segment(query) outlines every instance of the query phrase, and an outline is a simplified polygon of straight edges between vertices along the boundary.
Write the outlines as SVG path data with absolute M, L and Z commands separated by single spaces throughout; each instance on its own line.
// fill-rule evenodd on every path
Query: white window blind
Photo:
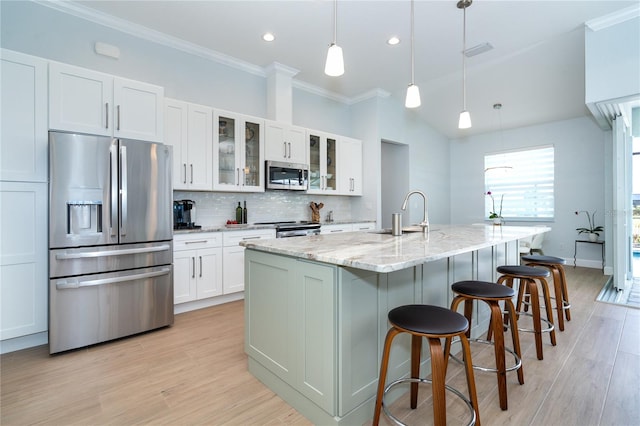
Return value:
M 485 217 L 489 217 L 495 206 L 497 214 L 500 209 L 500 201 L 502 197 L 502 217 L 506 219 L 552 219 L 554 215 L 554 146 L 545 146 L 540 148 L 518 151 L 514 151 L 485 155 L 485 192 L 491 192 L 494 202 L 490 196 L 485 196 Z

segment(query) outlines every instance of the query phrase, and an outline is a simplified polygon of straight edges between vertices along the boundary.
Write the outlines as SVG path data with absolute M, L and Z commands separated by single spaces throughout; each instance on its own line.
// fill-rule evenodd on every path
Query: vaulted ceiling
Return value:
M 456 8 L 456 0 L 416 0 L 415 5 L 415 82 L 421 89 L 422 106 L 410 113 L 418 115 L 436 129 L 451 138 L 491 131 L 500 127 L 509 128 L 581 116 L 588 113 L 584 103 L 584 22 L 637 5 L 637 1 L 595 0 L 537 0 L 475 0 L 467 10 L 467 48 L 489 42 L 494 49 L 467 59 L 467 109 L 471 112 L 473 128 L 461 131 L 457 127 L 458 115 L 462 108 L 462 10 Z M 334 2 L 329 0 L 255 1 L 111 1 L 76 1 L 77 6 L 134 23 L 258 67 L 265 67 L 275 62 L 300 70 L 294 78 L 296 85 L 348 102 L 354 102 L 376 90 L 381 90 L 402 98 L 410 79 L 410 0 L 353 1 L 337 1 L 337 43 L 344 49 L 345 73 L 342 77 L 328 77 L 323 72 L 327 48 L 333 37 Z M 268 43 L 260 38 L 267 30 L 275 35 L 275 41 Z M 387 40 L 395 34 L 402 41 L 396 46 L 387 45 Z M 504 105 L 498 114 L 492 107 L 497 101 Z

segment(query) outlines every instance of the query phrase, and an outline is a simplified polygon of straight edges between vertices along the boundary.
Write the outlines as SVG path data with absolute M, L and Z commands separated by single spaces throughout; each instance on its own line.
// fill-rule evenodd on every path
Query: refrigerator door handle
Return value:
M 109 223 L 110 235 L 115 237 L 117 235 L 116 228 L 118 225 L 118 178 L 117 145 L 117 141 L 113 141 L 110 147 L 110 176 L 109 180 L 110 190 L 110 215 Z
M 121 208 L 120 229 L 120 234 L 122 237 L 126 236 L 127 220 L 127 154 L 127 150 L 125 146 L 120 146 L 120 177 L 121 181 L 120 192 L 120 204 Z
M 65 289 L 75 289 L 77 288 L 118 283 L 160 276 L 169 274 L 172 270 L 169 268 L 163 268 L 162 270 L 144 273 L 107 278 L 81 281 L 76 278 L 69 278 L 56 281 L 56 288 L 60 290 Z
M 68 260 L 86 258 L 90 258 L 116 256 L 138 254 L 143 254 L 170 250 L 172 248 L 167 243 L 156 247 L 148 247 L 129 249 L 108 250 L 102 251 L 96 251 L 76 253 L 59 253 L 55 255 L 56 260 Z

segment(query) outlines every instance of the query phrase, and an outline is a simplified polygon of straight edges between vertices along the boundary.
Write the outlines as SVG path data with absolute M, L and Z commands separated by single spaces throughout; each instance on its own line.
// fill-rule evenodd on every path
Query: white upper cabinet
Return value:
M 338 191 L 340 194 L 358 196 L 362 195 L 362 177 L 363 173 L 362 160 L 362 140 L 345 137 L 340 137 L 337 148 L 338 152 Z
M 50 62 L 49 69 L 49 125 L 51 129 L 161 142 L 163 137 L 163 106 L 164 88 L 146 83 L 124 79 L 82 68 L 60 63 Z
M 165 111 L 164 116 L 165 126 L 164 143 L 173 146 L 173 183 L 174 189 L 185 190 L 213 190 L 212 167 L 213 163 L 212 150 L 213 141 L 212 108 L 171 99 L 165 99 Z
M 315 194 L 338 194 L 337 181 L 338 183 L 337 166 L 337 136 L 313 130 L 308 130 L 307 136 L 309 157 L 308 161 L 309 167 L 309 188 L 308 193 Z
M 0 63 L 1 111 L 0 142 L 0 180 L 8 181 L 47 182 L 48 141 L 47 126 L 47 62 L 40 58 L 2 49 Z
M 305 137 L 306 132 L 304 128 L 288 125 L 283 123 L 265 120 L 265 160 L 302 164 L 308 164 L 307 159 L 307 151 Z
M 214 167 L 213 186 L 214 190 L 242 192 L 264 192 L 264 173 L 265 127 L 263 119 L 214 109 L 214 124 L 216 128 L 214 139 L 213 156 Z

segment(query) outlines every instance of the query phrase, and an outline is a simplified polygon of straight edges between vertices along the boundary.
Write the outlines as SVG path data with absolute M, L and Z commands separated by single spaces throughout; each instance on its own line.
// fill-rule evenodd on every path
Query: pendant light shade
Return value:
M 458 9 L 463 9 L 463 43 L 462 54 L 463 62 L 462 66 L 463 70 L 463 85 L 462 89 L 463 95 L 463 109 L 459 117 L 459 123 L 458 125 L 459 129 L 466 129 L 472 127 L 470 114 L 466 107 L 466 57 L 465 53 L 466 47 L 466 9 L 472 4 L 472 0 L 460 0 L 457 4 Z
M 408 86 L 406 95 L 405 104 L 405 108 L 415 108 L 420 106 L 421 104 L 420 94 L 418 86 L 414 82 L 414 0 L 411 0 L 411 67 L 411 84 Z
M 344 74 L 344 64 L 343 57 L 342 48 L 332 42 L 328 50 L 326 62 L 325 67 L 325 74 L 331 76 L 340 76 Z
M 466 129 L 472 127 L 470 114 L 467 110 L 463 110 L 460 114 L 459 118 L 459 122 L 458 125 L 459 129 Z
M 415 108 L 421 106 L 421 101 L 420 96 L 419 87 L 414 84 L 410 84 L 407 89 L 406 97 L 405 102 L 405 106 L 408 108 Z
M 329 47 L 325 65 L 325 74 L 331 76 L 340 76 L 344 74 L 344 64 L 342 48 L 337 45 L 337 0 L 334 0 L 334 34 L 333 41 Z

